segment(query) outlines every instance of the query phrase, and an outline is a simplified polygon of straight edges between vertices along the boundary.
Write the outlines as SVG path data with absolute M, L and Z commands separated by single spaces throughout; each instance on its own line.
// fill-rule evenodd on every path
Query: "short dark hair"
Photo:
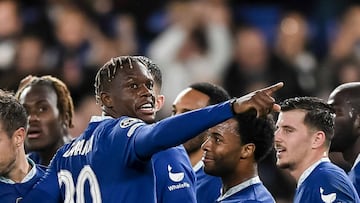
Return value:
M 262 160 L 270 153 L 273 148 L 273 144 L 275 128 L 275 123 L 272 116 L 273 115 L 269 115 L 257 118 L 255 114 L 251 111 L 249 111 L 244 113 L 235 115 L 234 118 L 237 122 L 238 126 L 237 130 L 240 135 L 240 139 L 242 144 L 246 144 L 251 143 L 255 144 L 255 150 L 254 155 L 256 162 L 260 162 Z
M 9 137 L 12 137 L 13 133 L 18 129 L 22 127 L 26 129 L 27 129 L 28 124 L 27 115 L 26 111 L 24 107 L 15 97 L 11 92 L 7 92 L 0 89 L 0 121 L 2 124 L 3 129 L 5 130 Z
M 209 101 L 208 105 L 211 105 L 220 103 L 228 100 L 231 98 L 227 91 L 223 88 L 217 85 L 211 83 L 205 82 L 201 82 L 199 83 L 195 83 L 190 85 L 189 87 L 202 93 L 206 95 L 210 98 Z
M 299 109 L 306 111 L 304 120 L 304 124 L 310 127 L 324 132 L 329 143 L 334 135 L 335 115 L 335 111 L 332 106 L 324 102 L 322 99 L 314 97 L 296 97 L 294 98 L 287 99 L 280 103 L 282 113 L 283 112 Z
M 116 74 L 124 68 L 124 65 L 128 65 L 131 70 L 133 67 L 133 63 L 139 62 L 146 66 L 146 64 L 136 56 L 120 56 L 118 57 L 112 58 L 101 67 L 97 72 L 94 85 L 95 87 L 95 92 L 96 102 L 100 104 L 101 104 L 101 100 L 100 96 L 102 91 L 106 91 L 110 89 L 110 85 Z
M 340 85 L 333 90 L 333 92 L 337 92 L 336 94 L 345 102 L 352 107 L 352 111 L 356 113 L 356 114 L 360 114 L 360 82 L 348 82 L 350 83 L 345 83 Z
M 55 92 L 57 96 L 57 108 L 59 109 L 60 115 L 64 122 L 65 121 L 66 121 L 69 128 L 73 127 L 72 119 L 74 114 L 74 106 L 70 91 L 69 90 L 64 82 L 57 78 L 49 75 L 39 77 L 35 76 L 30 76 L 29 80 L 25 80 L 24 83 L 20 83 L 18 91 L 16 93 L 16 97 L 18 100 L 26 87 L 38 85 L 47 86 L 53 89 Z

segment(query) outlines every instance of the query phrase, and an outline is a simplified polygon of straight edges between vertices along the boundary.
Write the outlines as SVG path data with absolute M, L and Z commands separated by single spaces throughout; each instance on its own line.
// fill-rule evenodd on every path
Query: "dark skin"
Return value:
M 335 134 L 331 144 L 330 151 L 337 152 L 342 152 L 344 159 L 352 165 L 360 152 L 360 115 L 358 105 L 356 105 L 360 103 L 360 85 L 359 81 L 354 83 L 347 83 L 340 86 L 335 89 L 329 96 L 328 103 L 332 105 L 335 109 L 336 113 L 335 128 Z
M 137 61 L 133 63 L 133 69 L 128 64 L 124 64 L 124 68 L 118 71 L 110 84 L 110 88 L 106 91 L 101 91 L 100 96 L 104 115 L 110 116 L 116 118 L 123 116 L 129 116 L 141 119 L 148 123 L 154 122 L 155 118 L 155 102 L 154 81 L 150 73 L 145 65 Z M 271 95 L 285 85 L 281 82 L 276 84 L 248 94 L 235 100 L 232 105 L 233 112 L 237 114 L 253 109 L 256 111 L 257 116 L 262 116 L 274 111 L 279 111 L 281 107 L 277 104 L 275 104 L 275 100 Z
M 257 165 L 254 156 L 255 146 L 253 143 L 245 144 L 242 143 L 239 133 L 237 131 L 238 126 L 235 119 L 230 119 L 211 128 L 206 131 L 207 139 L 203 144 L 202 148 L 204 151 L 203 159 L 205 172 L 212 175 L 221 177 L 223 185 L 223 194 L 232 187 L 252 178 L 257 176 Z
M 103 106 L 103 111 L 104 115 L 110 116 L 114 118 L 118 118 L 122 116 L 128 116 L 132 117 L 139 118 L 148 123 L 151 123 L 155 121 L 155 95 L 153 86 L 154 82 L 152 77 L 147 68 L 142 63 L 138 62 L 134 62 L 131 70 L 128 64 L 124 65 L 124 68 L 118 71 L 111 83 L 109 90 L 101 92 L 101 99 Z
M 202 108 L 208 105 L 210 97 L 205 94 L 201 92 L 191 88 L 187 88 L 180 93 L 179 94 L 173 103 L 172 110 L 173 115 L 177 115 L 183 113 L 197 109 Z M 196 165 L 201 159 L 203 152 L 201 149 L 201 144 L 205 141 L 205 137 L 204 133 L 201 133 L 201 134 L 189 140 L 183 144 L 190 158 L 190 159 L 192 166 Z
M 56 152 L 64 143 L 64 136 L 68 136 L 67 131 L 67 126 L 63 120 L 57 107 L 57 95 L 54 89 L 48 86 L 42 85 L 36 85 L 25 88 L 20 96 L 19 101 L 26 108 L 29 118 L 29 127 L 26 139 L 25 140 L 25 145 L 28 151 L 33 151 L 38 152 L 41 158 L 41 164 L 47 166 Z
M 278 83 L 273 85 L 250 93 L 246 95 L 236 99 L 236 100 L 233 104 L 233 109 L 234 113 L 239 114 L 243 112 L 245 112 L 252 109 L 256 111 L 257 118 L 258 117 L 264 116 L 266 115 L 272 111 L 279 112 L 281 108 L 280 107 L 279 105 L 275 103 L 275 100 L 271 95 L 278 90 L 282 88 L 284 84 L 281 82 Z

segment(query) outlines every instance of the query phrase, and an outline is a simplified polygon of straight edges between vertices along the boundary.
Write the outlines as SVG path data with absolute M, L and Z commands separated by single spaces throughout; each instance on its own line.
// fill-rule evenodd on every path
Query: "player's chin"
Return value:
M 215 176 L 216 174 L 213 168 L 214 167 L 204 165 L 204 171 L 206 174 Z
M 155 121 L 155 113 L 151 114 L 149 114 L 140 113 L 138 114 L 138 118 L 139 118 L 145 122 L 148 123 L 154 123 Z
M 276 166 L 279 168 L 284 169 L 288 168 L 289 164 L 283 160 L 277 159 Z
M 204 158 L 202 160 L 204 164 L 204 171 L 205 169 L 212 170 L 212 168 L 213 168 L 215 164 L 213 160 Z
M 45 140 L 35 139 L 31 139 L 26 142 L 26 149 L 29 151 L 34 151 L 43 150 L 43 149 L 48 147 L 50 145 L 47 143 L 43 141 Z

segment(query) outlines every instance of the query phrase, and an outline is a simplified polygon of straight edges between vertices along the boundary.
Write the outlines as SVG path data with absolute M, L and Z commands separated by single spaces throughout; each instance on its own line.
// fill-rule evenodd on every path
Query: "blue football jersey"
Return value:
M 348 174 L 350 179 L 354 186 L 357 191 L 357 192 L 360 196 L 360 166 L 359 162 L 360 156 L 359 154 L 358 157 L 354 164 L 354 165 L 351 170 L 350 170 Z
M 152 167 L 151 156 L 160 151 L 180 144 L 197 135 L 206 129 L 228 119 L 233 116 L 230 103 L 225 102 L 221 104 L 167 118 L 153 124 L 149 125 L 136 118 L 122 117 L 116 119 L 108 117 L 92 121 L 84 132 L 76 139 L 60 148 L 54 157 L 44 177 L 28 195 L 24 198 L 22 203 L 33 202 L 57 202 L 61 201 L 70 202 L 90 202 L 97 203 L 102 202 L 106 203 L 119 202 L 156 202 L 154 178 Z M 170 169 L 176 177 L 176 172 Z
M 27 158 L 28 157 L 32 160 L 33 160 L 35 164 L 40 164 L 42 160 L 41 159 L 38 153 L 34 152 L 31 152 L 27 154 Z
M 251 203 L 249 202 L 256 203 L 254 202 L 263 203 L 275 203 L 275 201 L 273 197 L 260 180 L 258 176 L 253 178 L 252 178 L 231 188 L 224 194 L 220 197 L 218 198 L 216 202 L 221 203 L 247 203 L 245 202 Z
M 191 164 L 185 149 L 182 145 L 170 148 L 166 150 L 157 153 L 153 155 L 152 160 L 155 179 L 156 195 L 158 203 L 171 202 L 177 202 L 196 203 L 195 173 L 193 172 Z
M 199 163 L 195 165 L 193 169 L 194 169 L 196 176 L 197 181 L 196 182 L 196 194 L 198 203 L 204 203 L 215 202 L 218 197 L 219 197 L 221 193 L 221 189 L 222 185 L 221 178 L 219 177 L 212 176 L 205 173 L 203 167 L 203 163 L 201 160 Z
M 299 182 L 294 198 L 294 202 L 297 203 L 309 202 L 316 203 L 316 202 L 321 203 L 336 203 L 341 202 L 356 203 L 360 202 L 359 198 L 355 189 L 346 174 L 343 170 L 332 163 L 328 159 L 324 159 L 311 171 L 306 171 L 303 173 L 309 175 Z
M 0 202 L 9 203 L 18 203 L 33 187 L 40 179 L 45 173 L 45 168 L 39 165 L 35 165 L 34 173 L 32 177 L 28 180 L 21 183 L 9 183 L 2 181 L 0 181 Z

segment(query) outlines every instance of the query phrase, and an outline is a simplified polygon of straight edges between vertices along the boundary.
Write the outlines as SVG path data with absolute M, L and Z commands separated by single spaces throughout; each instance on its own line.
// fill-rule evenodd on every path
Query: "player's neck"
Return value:
M 48 149 L 40 151 L 37 151 L 38 155 L 39 154 L 41 162 L 40 164 L 46 166 L 48 166 L 51 160 L 56 152 L 60 147 L 64 145 L 64 140 L 61 139 L 58 143 L 53 146 L 48 148 Z
M 347 148 L 343 153 L 343 156 L 346 161 L 352 165 L 353 165 L 357 157 L 360 152 L 360 138 L 358 138 L 354 144 L 353 143 L 352 147 Z
M 20 152 L 14 164 L 15 164 L 14 168 L 12 169 L 6 178 L 8 178 L 17 183 L 21 182 L 29 172 L 31 169 L 32 168 L 27 159 L 24 151 L 22 152 Z
M 258 176 L 257 168 L 257 164 L 251 161 L 252 162 L 246 161 L 243 162 L 239 161 L 242 162 L 238 164 L 236 170 L 233 171 L 233 172 L 221 177 L 223 186 L 222 190 L 223 189 L 222 193 L 224 194 L 231 188 L 248 180 L 254 177 Z
M 193 152 L 189 154 L 188 153 L 190 161 L 193 168 L 199 161 L 201 161 L 203 154 L 203 150 L 201 149 L 198 150 Z
M 296 181 L 297 182 L 298 182 L 302 174 L 309 168 L 314 164 L 324 158 L 328 157 L 328 152 L 326 151 L 320 151 L 320 150 L 307 155 L 306 154 L 306 158 L 303 159 L 302 162 L 299 163 L 295 166 L 287 169 L 290 171 L 290 175 L 294 177 Z

